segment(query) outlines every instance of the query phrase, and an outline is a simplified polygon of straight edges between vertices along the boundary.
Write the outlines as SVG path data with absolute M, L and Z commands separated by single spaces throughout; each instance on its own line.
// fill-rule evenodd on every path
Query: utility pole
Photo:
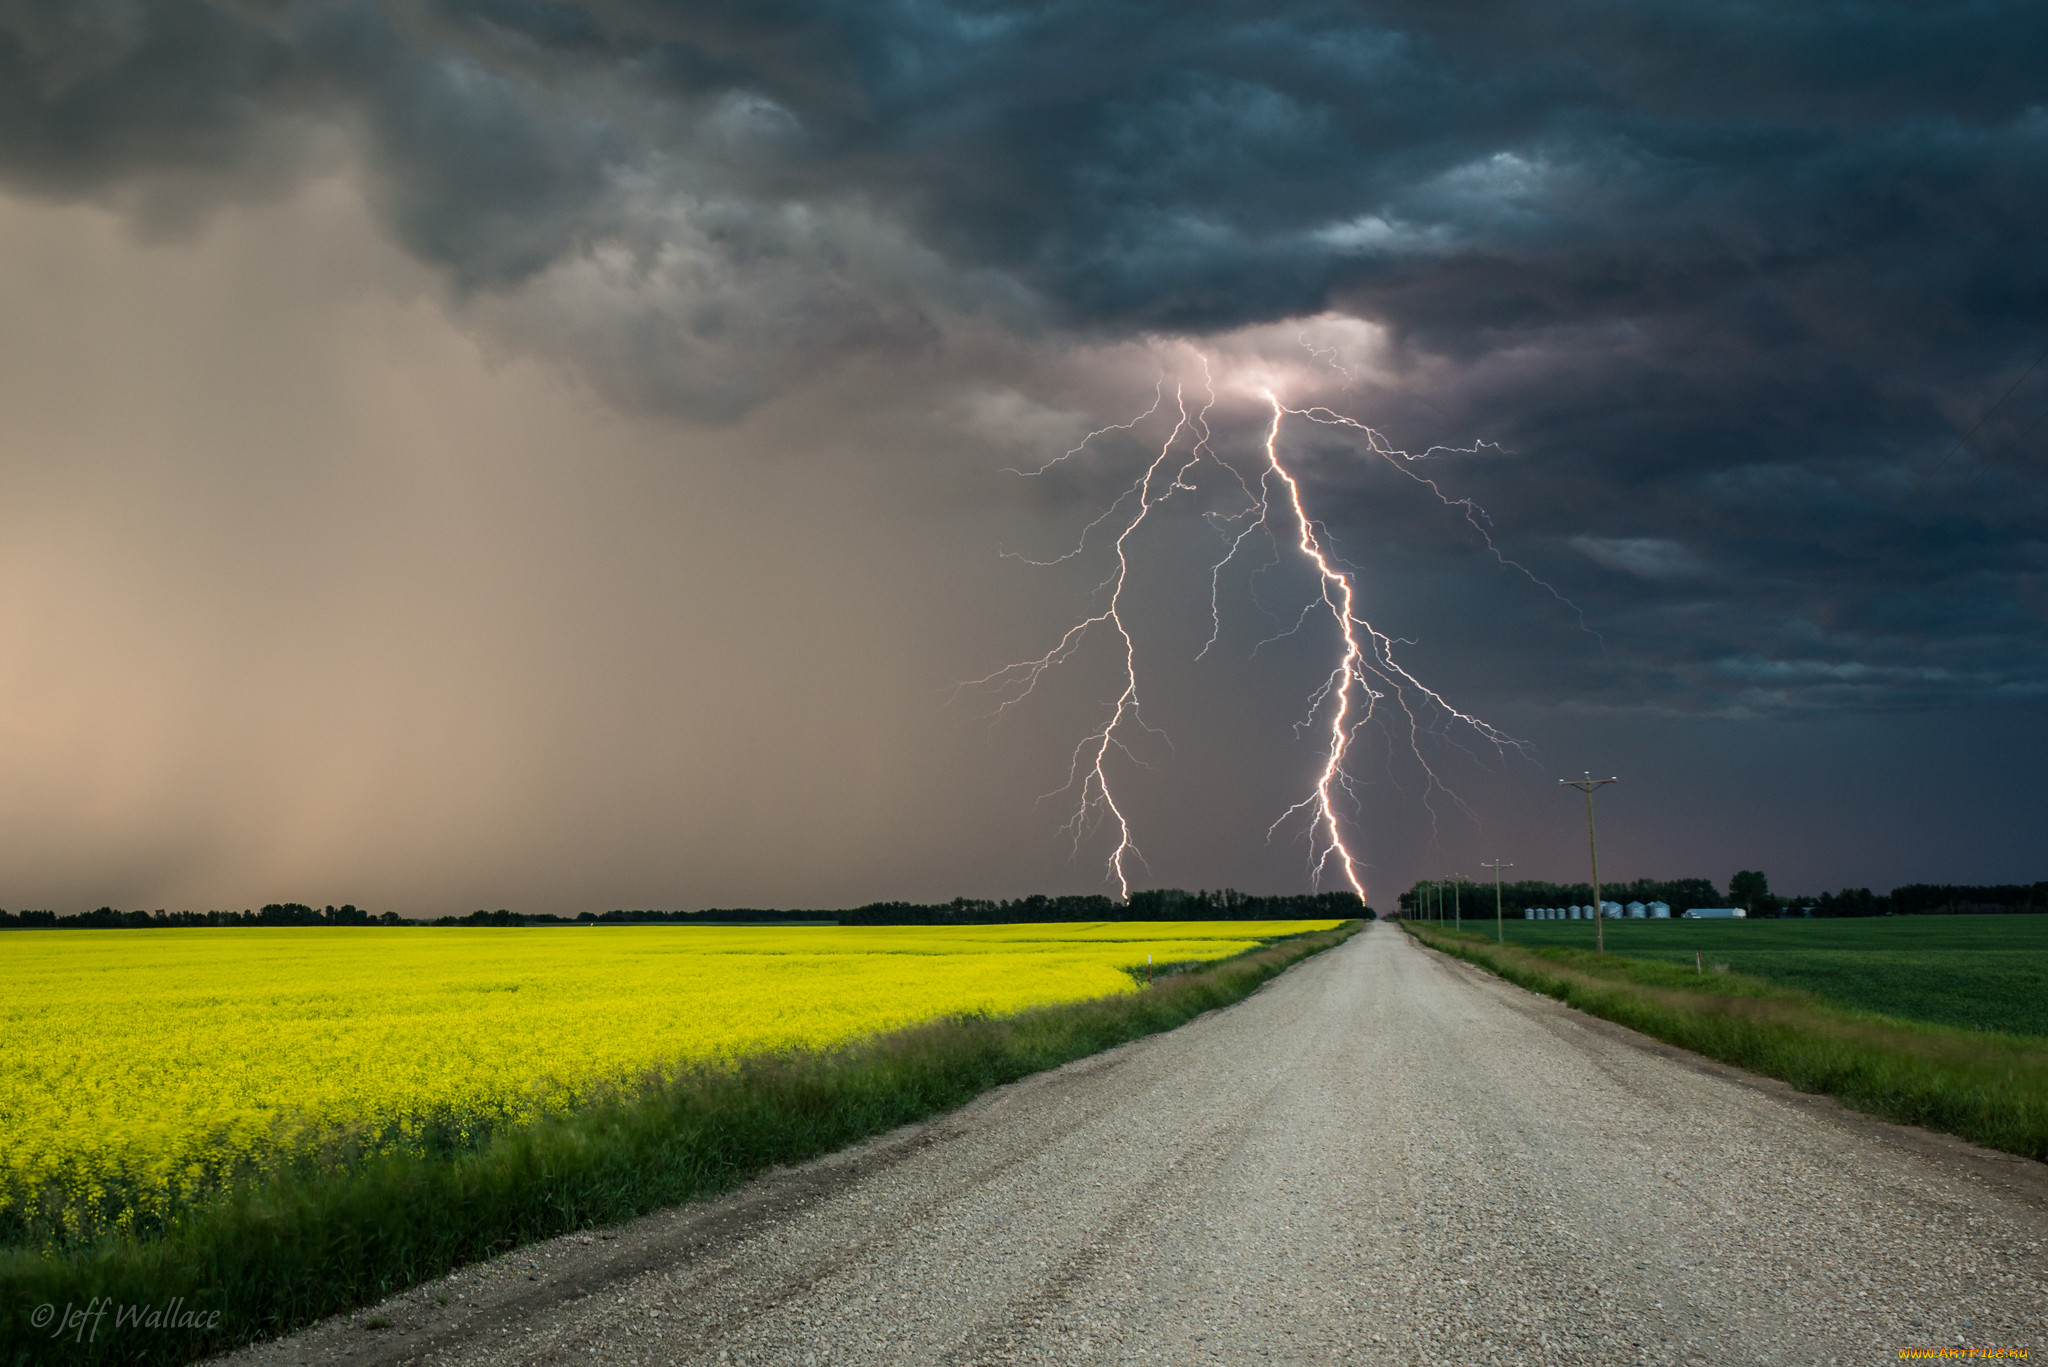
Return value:
M 1501 901 L 1500 871 L 1505 867 L 1514 867 L 1511 863 L 1504 863 L 1497 858 L 1495 860 L 1480 866 L 1490 868 L 1495 872 L 1496 886 L 1497 942 L 1504 942 L 1504 930 Z
M 1456 928 L 1460 932 L 1462 932 L 1462 919 L 1459 882 L 1455 877 L 1451 881 L 1452 898 Z
M 1604 953 L 1604 916 L 1597 865 L 1597 846 L 1594 829 L 1593 792 L 1597 787 L 1618 782 L 1618 778 L 1593 779 L 1589 771 L 1585 771 L 1585 777 L 1580 780 L 1559 780 L 1559 785 L 1580 788 L 1585 794 L 1594 905 L 1593 910 L 1596 922 L 1596 953 Z

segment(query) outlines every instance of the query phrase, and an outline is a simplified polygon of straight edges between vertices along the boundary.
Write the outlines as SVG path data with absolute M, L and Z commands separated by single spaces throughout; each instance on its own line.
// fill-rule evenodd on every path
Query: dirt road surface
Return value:
M 726 1199 L 514 1253 L 291 1338 L 237 1353 L 235 1364 L 712 1364 L 716 1365 L 1470 1363 L 1876 1364 L 1914 1348 L 2048 1349 L 2048 1167 L 1867 1119 L 1585 1017 L 1422 948 L 1383 924 L 1292 970 L 1246 1002 L 1162 1035 L 1002 1089 L 945 1118 L 756 1183 Z

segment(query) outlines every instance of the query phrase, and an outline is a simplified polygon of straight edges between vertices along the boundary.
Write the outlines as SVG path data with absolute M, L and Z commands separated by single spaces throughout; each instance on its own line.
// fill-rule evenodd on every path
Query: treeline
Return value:
M 2048 913 L 2048 882 L 2019 885 L 1948 885 L 1908 884 L 1893 889 L 1888 896 L 1875 895 L 1868 889 L 1848 889 L 1810 899 L 1814 915 L 1846 917 L 1892 915 L 1989 914 Z M 1789 904 L 1793 915 L 1805 904 L 1801 899 L 1773 898 L 1774 903 Z
M 0 928 L 109 929 L 144 929 L 225 926 L 276 926 L 389 925 L 410 924 L 391 911 L 376 915 L 351 905 L 316 909 L 303 904 L 269 904 L 256 911 L 122 911 L 107 907 L 67 916 L 48 910 L 0 911 Z
M 1495 886 L 1491 881 L 1425 880 L 1398 897 L 1402 916 L 1436 915 L 1439 899 L 1448 918 L 1455 910 L 1465 916 L 1493 917 L 1495 910 Z M 1666 902 L 1676 915 L 1687 908 L 1728 905 L 1711 880 L 1700 878 L 1669 880 L 1642 879 L 1616 884 L 1601 883 L 1601 899 L 1610 902 Z M 1529 879 L 1499 884 L 1502 913 L 1519 918 L 1525 909 L 1592 905 L 1593 897 L 1591 882 L 1562 884 Z
M 1376 914 L 1351 892 L 1261 896 L 1226 889 L 1189 892 L 1177 888 L 1135 892 L 1121 905 L 1104 895 L 1052 896 L 1037 895 L 1013 900 L 957 899 L 941 905 L 883 901 L 836 914 L 842 925 L 955 925 L 1098 921 L 1370 919 Z
M 259 911 L 121 911 L 108 907 L 68 916 L 45 910 L 0 913 L 0 929 L 138 929 L 222 926 L 521 926 L 623 924 L 726 925 L 820 923 L 851 925 L 945 925 L 1114 920 L 1160 920 L 1369 919 L 1375 914 L 1351 892 L 1269 896 L 1245 894 L 1232 889 L 1193 892 L 1165 889 L 1136 892 L 1122 905 L 1103 895 L 1036 896 L 1004 901 L 958 898 L 947 904 L 875 903 L 852 910 L 709 909 L 693 911 L 616 909 L 602 913 L 584 912 L 574 916 L 481 909 L 463 916 L 445 916 L 426 921 L 403 918 L 392 912 L 373 914 L 350 905 L 318 909 L 299 903 L 268 904 Z
M 1648 880 L 1601 885 L 1602 900 L 1618 903 L 1664 901 L 1675 916 L 1692 907 L 1744 906 L 1751 917 L 1865 917 L 1893 915 L 2048 913 L 2048 882 L 2016 885 L 1951 885 L 1907 884 L 1880 895 L 1867 888 L 1850 888 L 1806 898 L 1771 893 L 1763 873 L 1748 871 L 1738 874 L 1724 893 L 1708 879 Z M 1445 884 L 1426 880 L 1398 897 L 1403 916 L 1437 915 L 1440 900 L 1443 915 L 1490 916 L 1494 913 L 1494 887 L 1489 882 L 1453 880 Z M 1518 919 L 1524 909 L 1591 905 L 1593 898 L 1591 883 L 1561 884 L 1528 880 L 1501 884 L 1503 913 Z
M 0 929 L 144 929 L 253 926 L 517 926 L 595 924 L 729 924 L 955 925 L 1098 921 L 1349 919 L 1375 916 L 1352 892 L 1263 896 L 1223 890 L 1158 889 L 1136 892 L 1123 905 L 1104 895 L 1032 896 L 1010 900 L 957 898 L 942 904 L 879 902 L 848 910 L 788 910 L 749 908 L 584 912 L 575 916 L 483 910 L 424 921 L 356 908 L 280 902 L 245 911 L 123 911 L 108 907 L 66 916 L 51 910 L 0 911 Z M 1722 893 L 1709 879 L 1639 880 L 1601 886 L 1602 899 L 1615 903 L 1665 901 L 1677 916 L 1690 907 L 1744 905 L 1752 916 L 1858 917 L 1900 915 L 2048 913 L 2048 882 L 2006 885 L 1907 884 L 1880 895 L 1859 887 L 1804 898 L 1772 894 L 1761 874 L 1742 874 L 1739 888 Z M 1484 881 L 1427 881 L 1399 895 L 1397 905 L 1404 916 L 1458 913 L 1480 919 L 1494 913 L 1494 885 Z M 1500 884 L 1502 910 L 1517 919 L 1525 909 L 1591 904 L 1591 884 L 1520 880 Z
M 498 916 L 512 917 L 510 913 L 491 913 L 490 924 L 526 923 L 531 924 L 707 924 L 738 925 L 804 923 L 809 924 L 828 923 L 838 919 L 842 913 L 830 911 L 786 910 L 738 908 L 691 911 L 638 910 L 617 909 L 601 913 L 582 913 L 573 919 L 542 915 L 499 921 Z M 461 920 L 445 919 L 435 924 L 476 924 L 481 913 Z

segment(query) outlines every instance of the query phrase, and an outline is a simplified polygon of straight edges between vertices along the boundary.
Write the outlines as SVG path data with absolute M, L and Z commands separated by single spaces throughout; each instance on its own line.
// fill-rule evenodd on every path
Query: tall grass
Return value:
M 1980 1144 L 2036 1159 L 2048 1159 L 2048 1040 L 1904 1021 L 1831 1005 L 1811 995 L 1731 971 L 1697 973 L 1694 967 L 1563 948 L 1532 949 L 1404 921 L 1402 926 L 1422 942 L 1578 1009 L 1688 1049 L 1789 1083 L 1888 1119 L 1952 1133 Z
M 495 1135 L 474 1151 L 436 1156 L 376 1158 L 342 1172 L 288 1175 L 248 1187 L 183 1217 L 156 1238 L 110 1237 L 78 1248 L 0 1249 L 0 1363 L 182 1363 L 364 1304 L 478 1258 L 572 1230 L 613 1224 L 662 1207 L 718 1193 L 771 1166 L 802 1161 L 961 1104 L 991 1087 L 1181 1024 L 1210 1009 L 1237 1002 L 1292 964 L 1341 942 L 1360 927 L 1355 921 L 1332 931 L 1298 936 L 1189 972 L 1162 977 L 1146 990 L 1007 1016 L 953 1018 L 832 1050 L 788 1052 L 690 1072 L 625 1098 Z M 55 1337 L 66 1307 L 162 1305 L 176 1299 L 197 1324 L 176 1329 L 116 1329 L 112 1311 L 88 1330 Z M 39 1306 L 52 1306 L 50 1323 L 35 1324 Z

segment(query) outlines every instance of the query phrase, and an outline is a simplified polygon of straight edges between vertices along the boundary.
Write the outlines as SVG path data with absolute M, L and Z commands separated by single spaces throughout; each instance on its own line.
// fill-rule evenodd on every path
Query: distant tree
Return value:
M 1754 915 L 1760 913 L 1768 914 L 1775 910 L 1775 903 L 1769 891 L 1766 875 L 1760 871 L 1745 870 L 1735 874 L 1729 883 L 1731 902 L 1742 905 Z
M 294 903 L 266 904 L 257 915 L 259 923 L 265 925 L 321 925 L 321 913 L 304 904 Z
M 2028 885 L 1941 885 L 1909 884 L 1894 888 L 1890 895 L 1890 910 L 1897 914 L 1981 914 L 2048 911 L 2048 882 Z
M 1349 891 L 1266 896 L 1244 894 L 1231 889 L 1209 890 L 1153 889 L 1134 892 L 1121 907 L 1102 894 L 1035 896 L 1003 901 L 959 898 L 948 904 L 876 903 L 822 916 L 837 919 L 841 925 L 940 925 L 1111 920 L 1223 920 L 1372 918 L 1374 912 Z
M 1837 893 L 1823 892 L 1817 900 L 1816 915 L 1823 917 L 1869 917 L 1887 914 L 1890 910 L 1890 898 L 1875 896 L 1869 888 L 1846 888 Z

